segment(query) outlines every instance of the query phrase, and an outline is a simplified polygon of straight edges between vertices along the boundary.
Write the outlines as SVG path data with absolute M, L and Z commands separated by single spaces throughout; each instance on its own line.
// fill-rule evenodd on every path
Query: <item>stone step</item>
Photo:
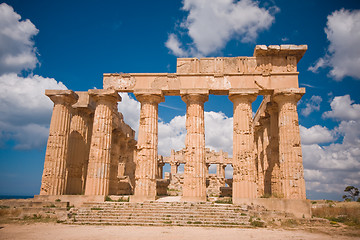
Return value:
M 184 223 L 168 222 L 158 223 L 150 222 L 152 223 L 132 222 L 103 222 L 90 221 L 86 222 L 69 222 L 67 223 L 83 225 L 85 224 L 94 225 L 124 225 L 145 226 L 178 226 L 205 227 L 211 227 L 232 228 L 248 228 L 252 226 L 248 224 L 209 224 L 211 223 L 205 224 L 201 223 L 194 221 L 195 222 Z
M 191 220 L 192 219 L 197 219 L 208 220 L 208 219 L 220 221 L 248 221 L 250 217 L 248 216 L 241 216 L 230 218 L 232 217 L 221 216 L 223 217 L 215 216 L 217 217 L 211 216 L 186 216 L 182 215 L 177 215 L 157 216 L 148 216 L 144 215 L 142 216 L 129 216 L 109 215 L 75 215 L 77 219 L 100 219 L 104 218 L 109 219 L 154 219 L 152 220 L 175 219 L 182 220 L 187 219 Z
M 136 225 L 169 226 L 173 225 L 192 226 L 240 227 L 245 226 L 250 226 L 249 218 L 250 219 L 248 207 L 245 206 L 225 204 L 197 203 L 173 203 L 160 202 L 152 203 L 148 202 L 144 203 L 105 202 L 104 202 L 86 202 L 78 209 L 74 209 L 70 215 L 68 222 L 72 222 L 82 224 L 100 224 L 123 225 Z
M 203 217 L 203 216 L 211 218 L 242 218 L 247 216 L 249 215 L 243 214 L 234 214 L 236 213 L 228 214 L 207 214 L 194 212 L 190 213 L 172 212 L 163 213 L 151 212 L 141 212 L 137 213 L 131 212 L 127 213 L 119 212 L 120 213 L 113 212 L 91 211 L 93 212 L 88 211 L 82 212 L 84 211 L 80 211 L 76 213 L 79 216 L 90 216 L 88 215 L 95 216 L 124 216 L 128 217 L 135 216 L 139 217 L 143 216 L 166 217 L 170 216 L 175 217 L 179 216 L 186 217 Z

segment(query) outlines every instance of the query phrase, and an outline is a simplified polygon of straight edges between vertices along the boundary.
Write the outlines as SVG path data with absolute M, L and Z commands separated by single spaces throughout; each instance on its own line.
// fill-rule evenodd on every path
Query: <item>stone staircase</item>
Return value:
M 220 227 L 247 227 L 251 226 L 250 221 L 251 212 L 246 205 L 240 206 L 229 204 L 197 203 L 171 202 L 149 202 L 141 203 L 107 202 L 86 202 L 81 207 L 76 209 L 72 208 L 67 223 L 76 224 L 96 224 L 119 225 L 165 226 L 197 226 Z

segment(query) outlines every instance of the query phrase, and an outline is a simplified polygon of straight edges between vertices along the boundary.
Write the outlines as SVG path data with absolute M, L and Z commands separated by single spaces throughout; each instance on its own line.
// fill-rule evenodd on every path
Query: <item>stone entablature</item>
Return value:
M 297 64 L 307 50 L 307 45 L 302 45 L 298 46 L 294 45 L 275 45 L 269 46 L 259 45 L 255 48 L 253 57 L 230 57 L 208 58 L 178 58 L 177 63 L 177 73 L 126 73 L 122 74 L 114 73 L 108 73 L 104 74 L 103 83 L 105 89 L 112 89 L 123 92 L 132 92 L 143 89 L 160 90 L 163 95 L 180 95 L 182 90 L 193 89 L 208 89 L 210 94 L 223 95 L 228 95 L 230 89 L 249 88 L 257 88 L 261 92 L 258 94 L 264 94 L 267 90 L 271 90 L 279 88 L 299 88 L 298 79 Z
M 41 191 L 42 195 L 76 194 L 95 195 L 116 194 L 120 192 L 119 188 L 127 182 L 134 191 L 133 201 L 154 200 L 156 196 L 156 179 L 163 175 L 158 159 L 158 104 L 163 101 L 165 95 L 179 95 L 186 104 L 186 128 L 183 200 L 192 201 L 206 201 L 207 154 L 205 147 L 204 104 L 208 99 L 208 94 L 228 95 L 233 104 L 233 156 L 232 161 L 233 171 L 232 194 L 234 203 L 240 203 L 245 199 L 254 199 L 266 194 L 289 199 L 306 199 L 297 109 L 296 103 L 306 91 L 299 87 L 297 65 L 307 49 L 306 45 L 278 45 L 266 46 L 260 45 L 255 48 L 253 57 L 209 58 L 178 58 L 177 73 L 150 73 L 104 74 L 103 83 L 104 89 L 93 89 L 84 94 L 78 94 L 70 90 L 50 90 L 45 93 L 54 101 L 54 106 L 47 149 L 46 153 Z M 141 104 L 138 143 L 134 139 L 134 132 L 123 121 L 122 115 L 117 112 L 117 102 L 121 100 L 117 92 L 132 92 Z M 252 103 L 260 94 L 265 98 L 253 120 L 252 116 Z M 74 153 L 75 149 L 83 149 L 81 154 Z M 176 164 L 172 165 L 172 171 L 176 170 Z

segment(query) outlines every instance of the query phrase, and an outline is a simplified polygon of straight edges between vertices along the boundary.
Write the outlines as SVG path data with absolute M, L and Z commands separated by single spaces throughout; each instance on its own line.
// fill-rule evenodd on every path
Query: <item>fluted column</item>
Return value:
M 87 177 L 85 191 L 85 195 L 108 195 L 109 191 L 110 170 L 111 156 L 112 131 L 113 129 L 113 116 L 116 103 L 122 99 L 120 97 L 115 90 L 100 90 L 95 89 L 87 91 L 93 97 L 96 102 L 96 107 L 94 117 L 93 129 L 91 143 Z
M 186 163 L 184 167 L 184 175 L 183 196 L 182 200 L 187 201 L 206 201 L 206 179 L 207 171 L 205 161 L 205 136 L 204 113 L 204 104 L 208 99 L 208 94 L 198 94 L 194 93 L 192 94 L 186 94 L 182 95 L 183 101 L 187 104 L 186 125 L 187 132 L 185 146 L 186 150 L 185 159 Z
M 262 175 L 261 173 L 262 179 L 262 184 L 263 194 L 270 195 L 271 193 L 271 181 L 268 181 L 270 180 L 266 178 L 266 172 L 269 167 L 270 155 L 269 139 L 270 123 L 270 119 L 267 113 L 264 117 L 260 118 L 260 122 L 263 127 L 262 144 L 262 150 L 263 154 L 261 163 Z
M 67 179 L 66 194 L 82 194 L 83 192 L 84 180 L 83 176 L 86 175 L 83 171 L 87 171 L 87 166 L 89 155 L 92 125 L 92 121 L 91 117 L 92 111 L 90 108 L 75 108 L 73 117 L 72 118 L 70 126 L 69 151 L 68 150 L 67 170 L 68 174 Z
M 240 198 L 256 198 L 257 194 L 257 190 L 255 174 L 255 161 L 254 140 L 254 136 L 252 124 L 252 102 L 257 98 L 257 90 L 234 90 L 230 92 L 229 99 L 233 102 L 234 106 L 233 123 L 233 196 L 233 203 L 239 203 Z
M 257 187 L 257 195 L 261 197 L 264 193 L 264 186 L 263 165 L 264 155 L 263 146 L 263 142 L 264 128 L 260 123 L 260 121 L 255 125 L 254 130 L 255 148 L 256 152 L 255 157 L 256 177 Z
M 305 185 L 300 137 L 297 107 L 297 103 L 305 92 L 304 87 L 299 89 L 290 89 L 275 91 L 273 100 L 278 104 L 279 112 L 278 118 L 279 130 L 279 158 L 281 174 L 282 190 L 283 197 L 287 199 L 306 199 Z
M 46 90 L 45 93 L 54 103 L 53 111 L 50 126 L 44 165 L 40 195 L 62 195 L 65 193 L 66 183 L 66 164 L 68 148 L 68 143 L 70 130 L 71 112 L 72 110 L 71 105 L 77 101 L 78 97 L 72 90 Z
M 135 179 L 136 181 L 134 201 L 154 200 L 156 196 L 156 174 L 157 170 L 158 148 L 158 104 L 164 100 L 164 98 L 161 94 L 141 93 L 134 94 L 141 104 L 140 117 L 140 122 L 138 136 L 138 150 L 136 164 L 136 170 Z
M 273 197 L 282 197 L 281 182 L 280 170 L 279 153 L 279 138 L 278 133 L 279 135 L 278 114 L 278 105 L 274 102 L 269 102 L 266 109 L 269 115 L 270 124 L 269 135 L 269 166 L 265 173 L 265 177 L 266 181 L 270 182 L 270 192 Z

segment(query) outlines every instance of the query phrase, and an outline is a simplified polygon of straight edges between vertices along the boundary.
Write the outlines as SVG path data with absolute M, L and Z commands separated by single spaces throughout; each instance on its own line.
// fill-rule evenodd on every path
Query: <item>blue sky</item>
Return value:
M 168 1 L 26 1 L 14 0 L 0 3 L 0 194 L 33 195 L 39 192 L 52 105 L 51 101 L 44 96 L 44 89 L 71 89 L 75 91 L 85 91 L 92 88 L 102 88 L 102 74 L 120 72 L 176 72 L 176 57 L 252 56 L 255 45 L 308 44 L 308 50 L 298 65 L 300 87 L 306 87 L 307 92 L 298 105 L 308 199 L 340 199 L 344 188 L 348 185 L 360 186 L 360 2 L 355 0 L 341 1 L 288 1 L 282 0 L 260 1 L 243 0 L 239 1 L 221 0 L 206 1 L 200 0 Z M 226 96 L 211 96 L 205 105 L 206 145 L 215 150 L 223 149 L 231 154 L 232 148 L 232 104 Z M 159 106 L 159 154 L 169 155 L 171 148 L 179 149 L 183 147 L 185 132 L 185 103 L 178 97 L 166 97 L 166 101 Z M 130 95 L 122 94 L 124 101 L 118 105 L 126 121 L 136 130 L 138 123 L 138 102 Z M 258 107 L 261 98 L 253 103 L 253 112 Z

